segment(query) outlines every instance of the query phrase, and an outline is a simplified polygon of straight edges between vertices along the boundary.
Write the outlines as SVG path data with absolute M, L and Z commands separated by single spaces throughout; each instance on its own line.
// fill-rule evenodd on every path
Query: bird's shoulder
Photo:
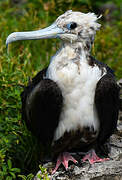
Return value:
M 88 57 L 90 58 L 90 61 L 89 62 L 91 66 L 97 65 L 102 71 L 104 68 L 105 68 L 107 72 L 107 74 L 111 74 L 112 77 L 115 77 L 114 70 L 112 69 L 106 64 L 98 60 L 92 56 Z
M 24 87 L 24 89 L 22 93 L 21 92 L 21 96 L 22 102 L 24 102 L 29 94 L 30 94 L 34 87 L 42 80 L 43 80 L 43 79 L 46 74 L 47 68 L 44 69 L 37 73 L 37 75 L 33 78 L 31 78 L 33 79 L 28 81 L 28 85 Z

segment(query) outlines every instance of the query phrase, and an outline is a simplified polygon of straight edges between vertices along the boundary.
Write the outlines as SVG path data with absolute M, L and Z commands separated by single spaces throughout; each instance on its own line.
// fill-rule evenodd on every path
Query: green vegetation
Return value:
M 9 53 L 8 55 L 5 43 L 6 38 L 11 32 L 16 31 L 36 30 L 36 29 L 45 27 L 52 23 L 59 15 L 69 9 L 85 12 L 92 11 L 98 12 L 99 7 L 104 3 L 109 2 L 100 0 L 95 3 L 93 0 L 80 0 L 76 1 L 70 0 L 65 1 L 63 0 L 26 0 L 22 0 L 22 3 L 16 5 L 8 0 L 1 0 L 0 3 L 0 180 L 23 179 L 32 179 L 33 175 L 30 173 L 34 173 L 38 171 L 39 162 L 43 154 L 43 147 L 36 140 L 27 129 L 21 118 L 21 102 L 20 95 L 23 90 L 23 85 L 27 85 L 28 79 L 30 77 L 32 78 L 40 70 L 48 65 L 50 57 L 55 53 L 57 48 L 59 45 L 59 40 L 45 40 L 16 42 L 9 46 Z M 107 9 L 103 15 L 104 18 L 100 20 L 102 25 L 101 30 L 97 34 L 94 47 L 93 46 L 92 54 L 98 59 L 106 63 L 115 70 L 115 73 L 118 79 L 122 78 L 122 62 L 121 58 L 122 54 L 121 47 L 121 41 L 122 23 L 120 15 L 120 0 L 115 0 L 111 2 L 115 2 L 117 9 L 113 12 L 111 20 L 107 21 L 104 20 L 109 12 Z M 41 168 L 42 178 L 48 179 L 46 171 Z

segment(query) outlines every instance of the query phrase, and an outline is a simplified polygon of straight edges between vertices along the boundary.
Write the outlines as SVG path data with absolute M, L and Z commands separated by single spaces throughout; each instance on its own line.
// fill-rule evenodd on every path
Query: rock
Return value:
M 117 84 L 122 87 L 122 79 L 121 79 L 117 81 Z

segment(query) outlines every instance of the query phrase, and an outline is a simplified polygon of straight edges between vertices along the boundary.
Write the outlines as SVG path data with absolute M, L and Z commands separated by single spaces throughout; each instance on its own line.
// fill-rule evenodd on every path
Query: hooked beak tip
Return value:
M 16 36 L 17 32 L 14 32 L 12 33 L 7 37 L 6 41 L 6 45 L 7 47 L 9 43 L 10 44 L 12 42 L 16 41 L 16 38 L 17 34 Z

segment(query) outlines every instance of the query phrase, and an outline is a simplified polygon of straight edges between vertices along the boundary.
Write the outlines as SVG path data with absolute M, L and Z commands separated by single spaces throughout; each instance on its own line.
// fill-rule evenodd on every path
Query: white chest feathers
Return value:
M 57 128 L 55 132 L 54 139 L 55 140 L 59 139 L 66 131 L 68 132 L 72 130 L 74 130 L 80 127 L 81 129 L 84 127 L 94 127 L 94 131 L 99 129 L 99 122 L 95 108 L 94 99 L 95 91 L 97 82 L 99 81 L 102 76 L 101 70 L 96 66 L 92 67 L 87 64 L 86 61 L 82 61 L 82 58 L 78 60 L 77 59 L 67 61 L 65 60 L 60 62 L 55 60 L 51 62 L 51 63 L 48 70 L 48 78 L 49 78 L 56 82 L 61 89 L 64 100 L 63 108 L 62 112 L 60 116 L 60 120 Z

